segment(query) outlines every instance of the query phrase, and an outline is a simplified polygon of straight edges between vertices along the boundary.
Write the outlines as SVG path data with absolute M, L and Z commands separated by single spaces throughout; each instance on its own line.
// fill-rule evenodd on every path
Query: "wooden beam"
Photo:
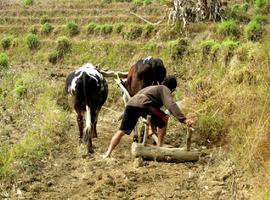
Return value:
M 153 146 L 145 146 L 142 144 L 133 142 L 132 145 L 131 150 L 131 154 L 135 157 L 142 157 L 147 160 L 152 160 L 170 162 L 189 162 L 198 161 L 199 159 L 199 152 L 193 150 L 189 151 L 185 151 L 181 150 L 178 148 L 169 148 Z
M 147 23 L 154 26 L 157 25 L 158 25 L 163 21 L 161 20 L 155 23 L 153 23 L 148 20 L 147 20 L 139 15 L 133 12 L 131 12 L 129 13 L 137 17 Z
M 127 78 L 128 72 L 120 72 L 101 70 L 101 69 L 99 70 L 101 74 L 105 77 L 120 78 Z

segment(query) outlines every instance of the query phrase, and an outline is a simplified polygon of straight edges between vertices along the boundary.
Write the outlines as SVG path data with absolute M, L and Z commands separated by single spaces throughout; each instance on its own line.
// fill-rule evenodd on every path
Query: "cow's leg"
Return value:
M 93 124 L 92 123 L 93 131 L 93 137 L 96 138 L 97 138 L 97 132 L 96 127 L 98 119 L 98 117 L 100 110 L 100 106 L 99 108 L 93 109 L 91 111 L 91 120 Z
M 84 137 L 83 139 L 86 144 L 87 142 L 88 153 L 92 153 L 94 152 L 92 144 L 92 133 L 93 131 L 91 119 L 91 113 L 90 108 L 87 104 L 86 109 L 86 116 L 85 120 L 86 118 L 85 132 Z
M 82 142 L 83 132 L 83 128 L 84 124 L 83 119 L 83 113 L 81 111 L 77 110 L 76 109 L 77 117 L 77 122 L 79 130 L 79 142 L 81 143 Z

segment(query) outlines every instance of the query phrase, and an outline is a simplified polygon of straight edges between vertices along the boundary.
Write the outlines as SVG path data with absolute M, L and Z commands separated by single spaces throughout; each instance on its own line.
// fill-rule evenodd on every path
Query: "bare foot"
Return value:
M 106 151 L 106 153 L 102 155 L 102 157 L 103 159 L 110 158 L 110 153 L 109 155 Z

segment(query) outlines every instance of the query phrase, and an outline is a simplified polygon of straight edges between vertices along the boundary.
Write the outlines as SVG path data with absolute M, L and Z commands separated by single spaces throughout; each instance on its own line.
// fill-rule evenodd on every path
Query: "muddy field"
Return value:
M 92 157 L 83 158 L 84 147 L 78 145 L 77 136 L 77 127 L 75 121 L 75 115 L 71 114 L 72 122 L 71 128 L 64 133 L 60 139 L 61 143 L 60 147 L 53 151 L 47 159 L 35 164 L 35 168 L 40 168 L 36 172 L 32 173 L 30 168 L 21 175 L 15 183 L 2 183 L 1 196 L 5 199 L 96 199 L 206 199 L 250 199 L 251 186 L 242 176 L 241 172 L 237 171 L 232 162 L 226 158 L 226 154 L 225 149 L 219 148 L 208 149 L 200 148 L 200 161 L 193 163 L 168 163 L 152 161 L 144 161 L 139 166 L 132 157 L 130 153 L 130 149 L 132 141 L 132 136 L 125 136 L 113 153 L 112 158 L 106 159 L 102 159 L 102 154 L 105 152 L 111 138 L 117 129 L 119 122 L 115 121 L 112 123 L 111 117 L 117 114 L 111 111 L 106 111 L 101 118 L 98 126 L 99 134 L 98 138 L 94 139 L 95 153 Z M 174 134 L 180 128 L 176 126 L 169 129 L 166 142 L 181 147 L 185 134 Z M 194 142 L 192 146 L 197 146 Z

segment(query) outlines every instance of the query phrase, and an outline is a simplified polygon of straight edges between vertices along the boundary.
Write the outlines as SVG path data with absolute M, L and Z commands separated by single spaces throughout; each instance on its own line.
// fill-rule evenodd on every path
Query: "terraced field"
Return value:
M 237 128 L 234 121 L 224 120 L 222 115 L 241 121 L 245 125 L 245 118 L 235 114 L 243 112 L 232 110 L 239 105 L 251 101 L 245 94 L 251 88 L 254 71 L 241 68 L 235 73 L 229 71 L 244 62 L 246 54 L 239 50 L 237 56 L 231 55 L 229 49 L 222 50 L 214 64 L 215 53 L 204 56 L 200 44 L 202 40 L 213 38 L 221 43 L 226 39 L 217 34 L 216 23 L 206 21 L 187 25 L 187 30 L 182 30 L 181 26 L 172 27 L 167 24 L 168 7 L 158 1 L 146 6 L 136 6 L 132 3 L 122 2 L 102 3 L 96 0 L 36 0 L 33 5 L 25 6 L 20 0 L 0 1 L 0 39 L 10 37 L 10 44 L 6 49 L 1 44 L 0 53 L 5 52 L 9 58 L 9 68 L 0 72 L 0 119 L 0 141 L 2 146 L 0 153 L 1 180 L 0 187 L 0 198 L 7 199 L 189 199 L 252 199 L 255 186 L 260 180 L 246 176 L 246 169 L 241 169 L 230 152 L 237 152 L 229 144 L 233 137 L 228 136 L 230 131 Z M 200 122 L 196 125 L 192 147 L 198 149 L 201 154 L 200 161 L 195 163 L 176 163 L 144 162 L 138 167 L 129 153 L 132 137 L 125 137 L 110 159 L 103 159 L 101 155 L 105 152 L 112 136 L 116 132 L 119 125 L 118 117 L 124 109 L 120 92 L 113 80 L 108 79 L 109 85 L 109 96 L 100 116 L 98 126 L 99 137 L 94 140 L 95 154 L 88 159 L 83 156 L 83 147 L 79 146 L 77 140 L 78 132 L 74 113 L 68 109 L 66 96 L 63 92 L 65 78 L 69 72 L 89 61 L 103 69 L 126 71 L 136 61 L 149 55 L 162 58 L 169 73 L 178 76 L 179 89 L 175 95 L 176 100 L 183 100 L 184 112 Z M 179 147 L 184 146 L 185 128 L 171 118 L 166 143 Z M 59 42 L 63 37 L 68 40 L 70 49 L 59 55 Z M 38 45 L 30 49 L 26 37 L 31 33 L 37 37 Z M 76 33 L 72 34 L 67 30 L 67 26 L 71 21 L 77 25 Z M 43 31 L 46 22 L 53 27 L 49 32 Z M 249 59 L 256 72 L 256 59 Z M 244 155 L 248 144 L 242 151 L 238 149 L 239 154 Z M 266 71 L 268 64 L 264 62 L 261 68 Z M 260 76 L 261 81 L 265 80 L 268 73 L 264 72 L 265 76 Z M 221 101 L 227 96 L 226 103 Z M 33 140 L 38 144 L 29 144 Z M 257 99 L 255 94 L 251 99 Z M 237 84 L 242 81 L 245 85 Z M 265 29 L 270 30 L 268 24 Z M 246 39 L 238 38 L 242 42 Z M 240 163 L 246 161 L 239 159 Z M 232 94 L 242 95 L 237 97 Z

